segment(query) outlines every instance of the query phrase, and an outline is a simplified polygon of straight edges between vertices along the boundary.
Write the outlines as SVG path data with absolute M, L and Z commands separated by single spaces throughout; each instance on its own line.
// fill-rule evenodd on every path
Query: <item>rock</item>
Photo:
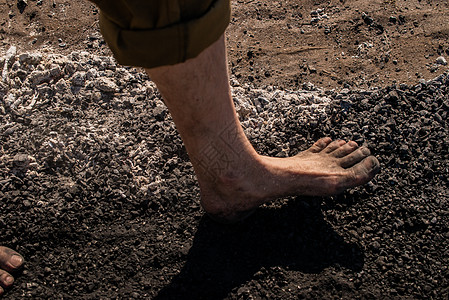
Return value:
M 54 65 L 50 70 L 50 75 L 52 78 L 56 78 L 62 76 L 62 71 L 60 66 L 58 65 Z
M 86 73 L 86 79 L 88 80 L 92 80 L 98 77 L 98 71 L 94 68 L 89 69 Z
M 366 14 L 367 13 L 362 13 L 362 19 L 364 20 L 365 24 L 370 25 L 372 25 L 374 23 L 374 19 Z
M 42 55 L 39 53 L 24 53 L 19 55 L 19 60 L 22 64 L 35 65 L 39 64 L 42 59 Z
M 249 295 L 250 291 L 249 288 L 245 287 L 240 287 L 237 291 L 237 295 L 240 296 L 244 295 L 245 294 Z
M 111 80 L 107 78 L 103 77 L 102 77 L 97 80 L 96 79 L 95 85 L 99 90 L 108 93 L 113 93 L 118 92 L 118 86 Z
M 67 62 L 64 69 L 65 73 L 70 76 L 71 75 L 76 72 L 76 68 L 75 64 L 71 62 Z
M 8 71 L 9 65 L 13 59 L 14 56 L 16 55 L 17 49 L 15 46 L 11 46 L 7 51 L 5 56 L 4 59 L 4 64 L 2 74 L 2 80 L 5 81 L 8 79 Z
M 72 83 L 74 86 L 78 86 L 81 87 L 85 85 L 86 77 L 86 72 L 82 71 L 78 71 L 73 75 L 72 79 Z
M 55 85 L 55 92 L 62 94 L 66 93 L 68 91 L 69 87 L 66 81 L 62 77 Z
M 43 71 L 33 71 L 28 77 L 28 79 L 32 86 L 35 86 L 40 84 L 46 82 L 50 81 L 51 77 L 50 72 L 47 70 Z
M 447 65 L 447 60 L 442 56 L 441 56 L 436 59 L 436 63 L 440 65 Z
M 34 157 L 27 154 L 16 154 L 13 159 L 12 162 L 13 169 L 15 169 L 21 172 L 26 173 L 27 170 L 33 167 L 35 167 L 36 163 L 36 159 Z

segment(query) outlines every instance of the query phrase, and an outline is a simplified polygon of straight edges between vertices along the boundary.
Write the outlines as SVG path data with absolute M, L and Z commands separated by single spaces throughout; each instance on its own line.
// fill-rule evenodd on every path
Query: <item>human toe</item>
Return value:
M 13 284 L 14 280 L 14 278 L 7 272 L 3 270 L 0 270 L 0 286 L 7 288 Z
M 364 184 L 368 182 L 379 172 L 380 168 L 380 164 L 378 160 L 373 156 L 368 156 L 358 163 L 348 169 L 354 175 L 351 179 L 352 182 L 348 185 L 356 186 Z
M 317 153 L 321 151 L 327 147 L 332 141 L 333 140 L 329 137 L 325 137 L 318 140 L 308 149 L 310 152 Z
M 340 163 L 341 167 L 346 168 L 352 167 L 354 165 L 358 163 L 371 154 L 369 149 L 363 146 L 359 148 L 354 148 L 353 151 L 342 157 L 341 158 Z
M 323 149 L 323 152 L 328 153 L 330 153 L 341 147 L 347 143 L 343 140 L 337 140 L 328 144 L 326 148 Z
M 353 141 L 350 141 L 337 148 L 333 151 L 332 150 L 331 155 L 337 158 L 341 158 L 346 156 L 346 155 L 350 154 L 358 148 L 358 144 L 357 143 Z
M 0 246 L 0 269 L 3 269 L 7 271 L 13 271 L 19 269 L 23 264 L 24 260 L 22 256 L 16 252 L 11 249 L 6 247 Z

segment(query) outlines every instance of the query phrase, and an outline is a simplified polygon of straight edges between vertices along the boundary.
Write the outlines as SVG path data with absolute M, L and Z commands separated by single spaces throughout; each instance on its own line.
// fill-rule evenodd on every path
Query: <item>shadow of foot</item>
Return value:
M 201 220 L 191 248 L 183 268 L 179 274 L 173 278 L 170 284 L 162 289 L 154 299 L 222 299 L 236 287 L 253 278 L 254 274 L 263 268 L 267 268 L 279 266 L 305 273 L 318 273 L 327 267 L 334 265 L 338 265 L 354 270 L 360 270 L 363 265 L 363 255 L 358 245 L 346 243 L 323 218 L 319 204 L 312 205 L 298 199 L 276 209 L 268 208 L 260 209 L 249 219 L 239 224 L 231 226 L 218 224 L 205 217 Z

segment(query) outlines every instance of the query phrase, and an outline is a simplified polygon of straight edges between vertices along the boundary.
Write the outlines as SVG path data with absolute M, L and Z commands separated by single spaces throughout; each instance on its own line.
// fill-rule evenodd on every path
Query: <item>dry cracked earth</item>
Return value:
M 199 207 L 199 189 L 184 146 L 154 84 L 140 70 L 116 64 L 98 31 L 97 10 L 90 3 L 58 0 L 8 0 L 0 4 L 0 244 L 20 251 L 27 263 L 3 299 L 447 299 L 449 292 L 449 125 L 449 75 L 447 61 L 449 54 L 448 1 L 264 1 L 233 1 L 233 18 L 227 33 L 231 79 L 233 97 L 243 128 L 259 153 L 282 157 L 296 154 L 322 136 L 351 139 L 368 146 L 378 158 L 383 169 L 371 183 L 331 198 L 290 197 L 264 205 L 245 221 L 232 226 L 213 223 Z

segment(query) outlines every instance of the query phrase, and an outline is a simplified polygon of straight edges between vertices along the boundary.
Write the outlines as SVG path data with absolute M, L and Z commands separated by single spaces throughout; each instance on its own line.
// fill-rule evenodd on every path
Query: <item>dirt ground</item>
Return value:
M 271 85 L 286 88 L 295 88 L 308 81 L 323 88 L 332 88 L 346 86 L 366 88 L 372 86 L 385 86 L 396 83 L 413 83 L 422 78 L 433 78 L 445 70 L 434 63 L 440 55 L 449 56 L 449 15 L 448 2 L 443 0 L 429 1 L 419 0 L 403 1 L 390 0 L 360 1 L 351 0 L 329 1 L 262 1 L 233 1 L 233 20 L 227 32 L 231 71 L 241 82 L 253 82 L 260 86 Z M 15 0 L 0 3 L 0 41 L 4 52 L 11 43 L 25 50 L 46 49 L 63 53 L 81 49 L 100 54 L 109 53 L 98 32 L 98 10 L 86 1 L 28 1 L 28 5 L 21 5 Z
M 153 88 L 146 86 L 146 77 L 137 70 L 128 67 L 130 85 L 118 86 L 124 96 L 118 100 L 108 93 L 80 92 L 75 88 L 71 97 L 54 92 L 56 84 L 51 81 L 35 86 L 37 94 L 55 96 L 24 113 L 6 107 L 0 111 L 0 244 L 16 249 L 26 257 L 28 263 L 5 299 L 393 299 L 448 299 L 449 289 L 449 189 L 448 66 L 437 62 L 439 57 L 449 58 L 449 5 L 447 1 L 390 0 L 386 1 L 292 1 L 245 0 L 233 2 L 233 18 L 227 32 L 230 73 L 246 90 L 264 88 L 294 91 L 306 87 L 332 100 L 325 118 L 305 124 L 290 112 L 281 123 L 273 125 L 279 134 L 245 128 L 257 150 L 268 155 L 293 154 L 321 136 L 352 139 L 369 146 L 381 162 L 383 170 L 371 184 L 331 198 L 322 199 L 298 197 L 278 200 L 260 209 L 245 222 L 234 226 L 217 225 L 205 216 L 198 204 L 199 191 L 186 152 L 169 116 Z M 98 30 L 98 10 L 86 1 L 38 0 L 0 0 L 0 54 L 4 55 L 13 44 L 19 52 L 34 51 L 50 55 L 57 54 L 79 61 L 72 53 L 81 50 L 97 56 L 111 55 Z M 107 63 L 97 70 L 120 81 L 115 72 L 119 67 Z M 279 149 L 288 144 L 288 151 Z

